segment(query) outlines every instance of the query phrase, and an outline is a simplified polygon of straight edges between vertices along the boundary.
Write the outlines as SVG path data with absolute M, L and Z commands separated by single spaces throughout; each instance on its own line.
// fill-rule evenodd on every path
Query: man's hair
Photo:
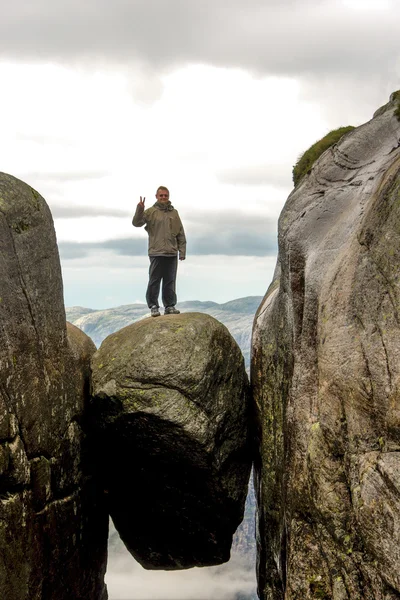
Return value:
M 164 190 L 170 194 L 170 193 L 167 187 L 163 186 L 159 186 L 157 189 L 156 193 L 157 195 L 160 190 Z

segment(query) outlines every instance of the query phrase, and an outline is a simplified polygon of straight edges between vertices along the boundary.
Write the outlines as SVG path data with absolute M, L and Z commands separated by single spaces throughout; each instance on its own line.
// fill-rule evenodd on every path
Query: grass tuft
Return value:
M 398 120 L 400 121 L 400 90 L 399 90 L 393 93 L 393 99 L 396 103 L 397 101 L 397 107 L 395 111 L 395 114 Z
M 311 146 L 307 151 L 302 154 L 293 168 L 293 181 L 295 186 L 297 185 L 304 175 L 308 173 L 314 163 L 329 147 L 338 142 L 343 135 L 354 129 L 353 126 L 345 126 L 332 131 Z

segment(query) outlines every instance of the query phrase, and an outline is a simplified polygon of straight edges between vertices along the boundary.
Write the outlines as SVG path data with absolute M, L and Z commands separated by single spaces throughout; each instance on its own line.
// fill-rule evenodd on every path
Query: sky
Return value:
M 213 300 L 219 302 L 250 295 L 264 295 L 272 276 L 277 254 L 276 234 L 277 218 L 292 187 L 291 170 L 300 154 L 334 127 L 362 124 L 400 85 L 400 57 L 398 35 L 400 0 L 169 0 L 34 0 L 0 0 L 2 17 L 0 23 L 0 118 L 1 124 L 0 169 L 24 180 L 41 193 L 52 209 L 62 262 L 65 304 L 103 308 L 144 301 L 148 272 L 146 232 L 132 227 L 131 220 L 140 196 L 146 196 L 146 206 L 152 206 L 158 185 L 168 186 L 172 203 L 179 212 L 188 238 L 187 259 L 178 266 L 178 300 Z

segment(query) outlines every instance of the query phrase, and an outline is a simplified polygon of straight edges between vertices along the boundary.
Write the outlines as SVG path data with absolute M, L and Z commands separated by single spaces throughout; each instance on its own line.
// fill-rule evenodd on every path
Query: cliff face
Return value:
M 0 597 L 9 600 L 90 599 L 97 600 L 106 598 L 104 575 L 106 563 L 107 515 L 88 471 L 86 456 L 86 442 L 82 424 L 89 393 L 89 363 L 95 347 L 88 337 L 73 325 L 66 328 L 60 267 L 52 219 L 46 203 L 36 191 L 11 176 L 0 174 Z
M 259 513 L 258 564 L 260 598 L 271 600 L 314 598 L 392 600 L 400 598 L 400 360 L 399 325 L 400 295 L 400 124 L 395 115 L 396 103 L 394 98 L 368 123 L 354 130 L 322 155 L 288 199 L 279 221 L 279 254 L 276 275 L 260 307 L 254 323 L 252 377 L 258 419 L 259 453 L 257 461 L 257 489 Z
M 249 430 L 249 392 L 243 357 L 238 346 L 223 325 L 208 315 L 197 313 L 183 314 L 144 319 L 117 332 L 106 339 L 92 360 L 93 392 L 91 415 L 93 429 L 97 435 L 97 454 L 100 476 L 106 489 L 110 513 L 122 539 L 133 556 L 145 567 L 151 569 L 178 569 L 219 564 L 229 559 L 233 534 L 242 519 L 251 465 Z

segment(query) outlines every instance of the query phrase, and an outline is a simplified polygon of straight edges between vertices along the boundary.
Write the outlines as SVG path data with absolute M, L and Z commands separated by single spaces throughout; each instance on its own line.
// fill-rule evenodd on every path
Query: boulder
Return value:
M 99 471 L 107 494 L 110 514 L 121 537 L 130 552 L 146 569 L 177 569 L 218 564 L 229 560 L 232 536 L 243 517 L 251 460 L 249 443 L 248 382 L 240 349 L 225 327 L 210 316 L 197 312 L 141 320 L 107 337 L 92 359 L 93 391 L 91 414 L 92 427 L 96 433 Z
M 279 256 L 275 277 L 256 315 L 253 334 L 252 381 L 258 421 L 257 491 L 259 516 L 258 559 L 259 591 L 261 600 L 308 599 L 315 598 L 389 600 L 400 599 L 400 279 L 400 123 L 395 114 L 398 102 L 395 97 L 369 122 L 351 132 L 323 154 L 290 195 L 279 219 Z
M 8 175 L 0 174 L 0 598 L 10 600 L 90 599 L 99 600 L 107 597 L 104 581 L 107 535 L 107 513 L 90 475 L 83 424 L 90 391 L 90 358 L 96 348 L 86 335 L 73 326 L 66 327 L 60 264 L 51 214 L 43 198 L 29 186 Z

